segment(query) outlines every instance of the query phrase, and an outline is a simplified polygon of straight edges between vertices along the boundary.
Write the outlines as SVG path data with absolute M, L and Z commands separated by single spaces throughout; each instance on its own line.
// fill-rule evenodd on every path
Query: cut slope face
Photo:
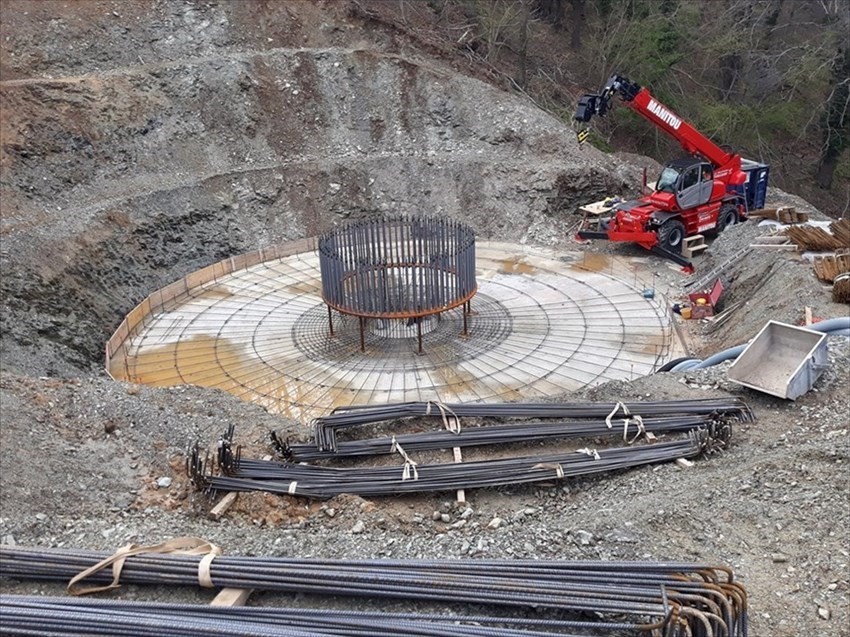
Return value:
M 4 365 L 39 373 L 72 373 L 101 359 L 102 344 L 123 316 L 149 292 L 202 266 L 251 249 L 322 232 L 340 218 L 384 213 L 440 214 L 461 217 L 481 236 L 552 244 L 568 237 L 561 211 L 609 191 L 622 191 L 624 180 L 613 164 L 591 148 L 579 151 L 569 129 L 526 102 L 480 82 L 396 56 L 350 49 L 301 48 L 256 52 L 234 52 L 58 79 L 17 79 L 3 82 L 2 176 L 4 255 Z
M 438 72 L 396 57 L 361 51 L 301 50 L 226 57 L 149 69 L 130 69 L 120 73 L 42 81 L 21 80 L 3 83 L 4 143 L 0 160 L 8 170 L 2 186 L 19 197 L 19 205 L 5 215 L 6 231 L 15 231 L 29 220 L 21 216 L 42 207 L 41 222 L 76 231 L 103 207 L 122 206 L 156 192 L 199 186 L 224 175 L 236 180 L 256 176 L 262 184 L 215 188 L 222 206 L 234 205 L 256 193 L 259 199 L 291 206 L 301 215 L 362 212 L 393 206 L 425 205 L 435 210 L 475 204 L 472 214 L 492 206 L 492 197 L 508 195 L 490 182 L 491 191 L 475 188 L 471 178 L 456 174 L 467 169 L 488 181 L 535 159 L 560 161 L 565 172 L 586 167 L 593 154 L 570 158 L 576 144 L 560 123 L 524 103 L 474 80 Z M 529 178 L 521 192 L 534 192 L 534 180 Z M 324 207 L 317 201 L 325 194 L 332 195 Z M 314 184 L 311 175 L 328 176 Z

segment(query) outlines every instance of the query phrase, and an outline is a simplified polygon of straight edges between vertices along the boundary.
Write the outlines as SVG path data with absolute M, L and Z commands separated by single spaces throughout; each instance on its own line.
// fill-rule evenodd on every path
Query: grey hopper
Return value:
M 753 341 L 747 346 L 728 371 L 729 380 L 762 392 L 783 398 L 793 400 L 809 391 L 828 365 L 827 334 L 770 320 L 761 330 Z

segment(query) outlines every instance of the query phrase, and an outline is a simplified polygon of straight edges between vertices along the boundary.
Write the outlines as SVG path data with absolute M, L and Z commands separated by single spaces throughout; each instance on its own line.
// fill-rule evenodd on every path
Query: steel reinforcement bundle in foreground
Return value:
M 129 584 L 197 585 L 205 567 L 204 585 L 295 593 L 401 600 L 418 603 L 477 605 L 489 616 L 401 614 L 394 615 L 308 609 L 215 608 L 153 604 L 113 607 L 107 602 L 82 603 L 77 600 L 1 598 L 0 628 L 3 633 L 38 635 L 97 634 L 145 635 L 158 634 L 187 635 L 434 635 L 526 637 L 545 635 L 649 635 L 669 637 L 747 637 L 747 595 L 728 567 L 689 563 L 511 560 L 334 560 L 221 556 L 147 553 L 125 557 L 119 581 Z M 88 575 L 93 582 L 108 582 L 114 579 L 108 554 L 82 550 L 32 549 L 0 546 L 0 578 L 67 580 L 98 563 L 105 567 Z M 115 623 L 111 630 L 95 631 L 99 621 Z M 516 616 L 534 608 L 533 621 Z M 167 623 L 167 632 L 155 632 Z
M 218 465 L 224 475 L 214 475 L 209 469 L 211 462 L 201 458 L 197 444 L 187 458 L 187 472 L 196 488 L 208 493 L 257 491 L 325 499 L 346 493 L 368 497 L 522 484 L 583 476 L 685 458 L 694 458 L 726 444 L 711 437 L 708 429 L 692 429 L 684 437 L 675 441 L 600 449 L 591 448 L 544 455 L 515 457 L 462 463 L 419 465 L 404 454 L 404 465 L 398 466 L 339 468 L 242 458 L 238 450 L 234 455 L 227 435 L 219 441 Z
M 233 429 L 232 425 L 219 441 L 216 458 L 202 457 L 199 443 L 187 455 L 186 469 L 195 487 L 208 493 L 257 491 L 325 499 L 345 493 L 368 497 L 522 484 L 581 476 L 698 456 L 727 446 L 733 422 L 754 420 L 748 405 L 737 399 L 711 399 L 695 401 L 599 404 L 515 403 L 468 404 L 416 403 L 347 408 L 316 424 L 316 444 L 289 445 L 272 436 L 285 461 L 242 459 L 240 450 L 232 451 Z M 623 437 L 622 446 L 467 462 L 419 465 L 407 452 L 446 448 L 545 441 L 582 437 Z M 447 430 L 409 434 L 374 439 L 336 442 L 335 429 L 408 417 L 440 417 Z M 374 455 L 396 453 L 401 457 L 401 465 L 340 468 L 304 464 L 305 460 Z M 643 435 L 672 432 L 677 438 L 653 444 L 633 444 Z M 488 424 L 461 428 L 462 416 L 488 419 Z M 533 422 L 496 422 L 492 420 L 534 418 Z
M 755 420 L 752 412 L 746 403 L 737 398 L 718 398 L 712 399 L 652 402 L 572 403 L 464 403 L 414 402 L 379 405 L 350 406 L 335 409 L 330 415 L 313 420 L 315 445 L 319 451 L 333 451 L 337 449 L 336 434 L 338 430 L 367 424 L 411 418 L 426 418 L 441 419 L 448 429 L 461 430 L 461 418 L 480 418 L 513 419 L 519 418 L 606 419 L 638 416 L 643 417 L 702 415 L 725 416 L 743 422 Z

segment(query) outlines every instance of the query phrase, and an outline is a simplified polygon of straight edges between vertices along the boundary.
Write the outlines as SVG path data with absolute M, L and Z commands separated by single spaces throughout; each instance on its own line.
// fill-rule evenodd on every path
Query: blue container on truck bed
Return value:
M 762 163 L 746 159 L 742 159 L 742 169 L 747 175 L 747 180 L 743 186 L 743 194 L 745 198 L 747 210 L 755 210 L 764 208 L 767 190 L 769 173 L 769 165 Z

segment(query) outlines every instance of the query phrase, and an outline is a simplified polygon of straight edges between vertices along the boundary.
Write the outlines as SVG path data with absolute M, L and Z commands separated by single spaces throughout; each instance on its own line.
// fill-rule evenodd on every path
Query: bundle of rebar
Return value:
M 459 429 L 461 418 L 568 418 L 572 419 L 641 416 L 642 418 L 677 415 L 723 415 L 745 423 L 754 420 L 751 410 L 742 400 L 735 398 L 654 402 L 576 403 L 464 403 L 414 402 L 377 405 L 351 406 L 334 410 L 331 414 L 313 421 L 315 443 L 317 448 L 322 451 L 337 450 L 336 432 L 341 429 L 375 423 L 416 417 L 442 419 L 448 429 Z
M 217 463 L 224 475 L 212 474 L 209 459 L 202 459 L 197 444 L 187 458 L 187 471 L 195 487 L 213 495 L 222 492 L 264 491 L 269 493 L 325 499 L 345 493 L 368 497 L 546 482 L 580 476 L 584 476 L 684 458 L 694 458 L 725 443 L 712 438 L 706 429 L 692 429 L 685 438 L 648 445 L 625 446 L 606 449 L 586 448 L 576 451 L 459 463 L 419 465 L 403 453 L 403 466 L 340 468 L 242 458 L 238 448 L 234 454 L 226 437 L 219 442 Z
M 684 432 L 705 427 L 717 439 L 716 429 L 726 421 L 726 417 L 713 414 L 687 414 L 652 418 L 625 418 L 612 422 L 603 418 L 598 420 L 546 421 L 517 422 L 506 424 L 483 424 L 465 427 L 455 431 L 446 429 L 385 437 L 344 441 L 335 441 L 335 450 L 322 450 L 312 443 L 288 443 L 272 431 L 272 441 L 283 459 L 299 462 L 306 462 L 340 457 L 386 455 L 396 453 L 401 449 L 407 452 L 541 441 L 586 437 L 601 437 L 610 436 L 621 437 L 626 442 L 636 439 L 645 433 L 657 434 L 661 433 Z
M 272 435 L 285 461 L 246 459 L 234 445 L 232 425 L 219 441 L 215 458 L 203 455 L 197 443 L 187 456 L 186 470 L 196 488 L 212 495 L 222 492 L 256 491 L 325 499 L 345 493 L 369 497 L 545 482 L 697 456 L 724 448 L 729 442 L 733 421 L 751 421 L 754 417 L 748 406 L 738 399 L 709 399 L 693 401 L 614 403 L 466 403 L 449 404 L 424 402 L 342 408 L 315 423 L 315 445 L 289 445 Z M 623 447 L 589 448 L 461 463 L 418 464 L 407 453 L 421 450 L 540 441 L 584 437 L 616 437 L 623 436 Z M 394 423 L 404 418 L 441 419 L 445 430 L 337 443 L 335 430 L 386 421 Z M 341 468 L 310 465 L 304 461 L 360 455 L 399 454 L 400 466 Z M 675 434 L 677 439 L 647 445 L 634 443 L 642 436 L 649 438 L 660 432 Z M 461 418 L 484 418 L 488 422 L 471 427 L 462 426 Z M 533 422 L 515 422 L 521 418 L 533 418 Z
M 219 637 L 326 637 L 361 637 L 365 635 L 380 637 L 548 637 L 580 637 L 599 634 L 597 630 L 578 633 L 581 622 L 474 615 L 444 615 L 413 613 L 395 613 L 309 609 L 238 607 L 234 608 L 138 602 L 104 601 L 65 597 L 54 598 L 0 595 L 0 630 L 7 634 L 54 637 L 88 634 L 131 635 L 139 637 L 168 635 L 172 637 L 214 636 Z M 669 634 L 681 634 L 682 630 L 674 629 Z
M 227 632 L 227 624 L 218 623 L 223 635 L 470 635 L 537 636 L 566 633 L 598 635 L 599 629 L 616 630 L 618 634 L 654 634 L 669 637 L 747 636 L 747 595 L 728 567 L 674 562 L 618 562 L 523 560 L 330 560 L 285 558 L 218 556 L 207 563 L 212 586 L 310 594 L 404 600 L 419 603 L 450 603 L 485 606 L 488 612 L 504 613 L 505 617 L 425 616 L 415 614 L 385 615 L 374 619 L 370 614 L 311 610 L 244 609 L 222 608 L 215 610 L 154 604 L 122 614 L 125 621 L 137 616 L 137 624 L 127 632 L 114 631 L 108 634 L 155 635 L 147 622 L 168 616 L 174 628 L 169 634 L 211 634 L 215 616 L 243 632 Z M 0 547 L 0 578 L 66 580 L 108 558 L 108 554 L 80 550 Z M 96 632 L 90 622 L 97 620 L 76 601 L 54 601 L 46 608 L 31 600 L 14 603 L 3 596 L 0 626 L 5 634 L 65 634 L 76 625 L 77 633 Z M 123 584 L 197 585 L 203 555 L 153 554 L 127 556 L 119 577 Z M 536 621 L 513 618 L 508 614 L 534 607 Z M 109 567 L 91 574 L 92 581 L 107 582 L 113 578 Z M 102 602 L 93 605 L 102 620 L 117 616 Z M 263 624 L 279 619 L 283 623 L 268 631 Z M 41 625 L 33 616 L 32 609 L 41 610 Z M 62 616 L 62 604 L 70 606 L 71 612 Z

